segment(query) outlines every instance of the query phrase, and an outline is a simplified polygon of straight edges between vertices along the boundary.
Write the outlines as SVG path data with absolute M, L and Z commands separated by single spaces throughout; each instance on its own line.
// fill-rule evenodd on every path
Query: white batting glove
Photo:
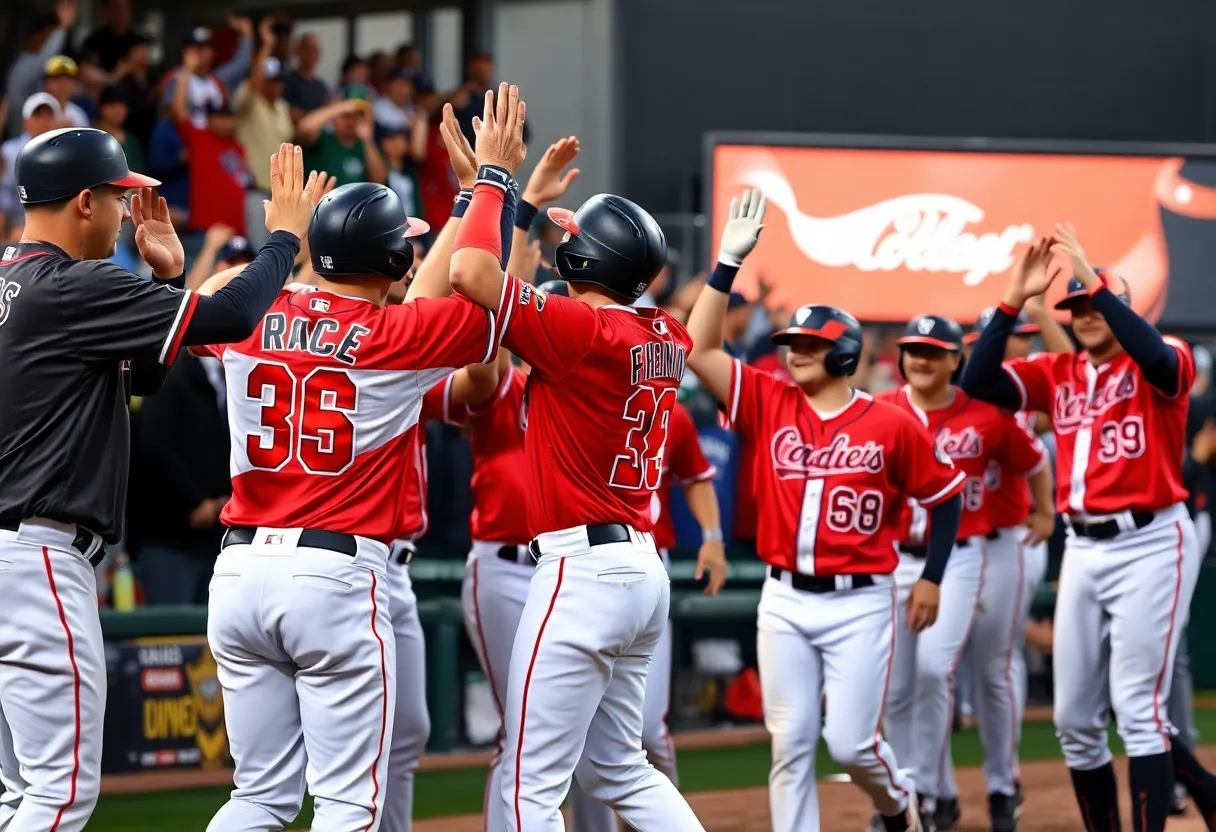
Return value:
M 731 200 L 730 217 L 723 230 L 718 257 L 720 263 L 738 268 L 744 259 L 756 246 L 761 231 L 764 227 L 762 223 L 767 204 L 766 197 L 758 190 L 750 189 L 743 192 L 741 205 L 739 197 Z

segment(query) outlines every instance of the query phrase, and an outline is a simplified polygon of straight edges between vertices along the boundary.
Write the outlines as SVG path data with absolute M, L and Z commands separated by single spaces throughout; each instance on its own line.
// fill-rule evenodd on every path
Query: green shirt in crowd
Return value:
M 367 173 L 363 140 L 356 138 L 350 145 L 344 145 L 330 129 L 321 132 L 315 142 L 306 148 L 305 170 L 324 171 L 336 177 L 339 185 L 367 181 Z

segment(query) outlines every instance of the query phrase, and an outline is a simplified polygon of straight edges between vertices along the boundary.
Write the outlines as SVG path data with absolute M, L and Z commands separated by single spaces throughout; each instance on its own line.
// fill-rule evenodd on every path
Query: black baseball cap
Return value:
M 188 33 L 185 44 L 187 46 L 208 46 L 213 45 L 213 35 L 210 29 L 206 27 L 200 26 L 193 29 Z
M 108 133 L 94 128 L 64 128 L 50 131 L 30 140 L 17 155 L 14 173 L 22 205 L 37 205 L 71 198 L 82 191 L 108 185 L 126 189 L 159 186 L 161 181 L 130 171 L 122 145 Z
M 241 236 L 234 236 L 225 245 L 217 257 L 217 261 L 224 261 L 232 263 L 252 261 L 254 254 L 247 239 Z

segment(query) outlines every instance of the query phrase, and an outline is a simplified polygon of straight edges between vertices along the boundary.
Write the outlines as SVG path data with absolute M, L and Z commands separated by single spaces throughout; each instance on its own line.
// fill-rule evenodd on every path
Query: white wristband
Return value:
M 702 534 L 703 542 L 723 542 L 723 534 L 721 528 L 711 528 L 709 529 L 702 529 Z

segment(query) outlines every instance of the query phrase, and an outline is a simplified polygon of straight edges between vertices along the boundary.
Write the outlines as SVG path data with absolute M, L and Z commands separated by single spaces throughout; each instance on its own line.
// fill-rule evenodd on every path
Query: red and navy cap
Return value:
M 924 345 L 952 352 L 960 352 L 963 344 L 963 331 L 958 323 L 946 317 L 934 315 L 923 315 L 913 319 L 907 324 L 904 336 L 896 343 L 901 347 L 913 345 Z
M 964 343 L 969 345 L 975 343 L 984 329 L 988 326 L 995 314 L 997 307 L 987 307 L 979 315 L 972 331 L 964 335 Z M 1024 309 L 1019 312 L 1013 331 L 1014 335 L 1028 336 L 1036 334 L 1040 331 L 1040 327 L 1029 319 L 1028 313 Z
M 1125 279 L 1114 270 L 1102 268 L 1094 268 L 1095 272 L 1104 285 L 1127 305 L 1131 304 L 1130 290 Z M 1090 298 L 1091 294 L 1078 277 L 1073 276 L 1068 282 L 1065 296 L 1055 304 L 1055 309 L 1070 309 L 1078 300 Z

